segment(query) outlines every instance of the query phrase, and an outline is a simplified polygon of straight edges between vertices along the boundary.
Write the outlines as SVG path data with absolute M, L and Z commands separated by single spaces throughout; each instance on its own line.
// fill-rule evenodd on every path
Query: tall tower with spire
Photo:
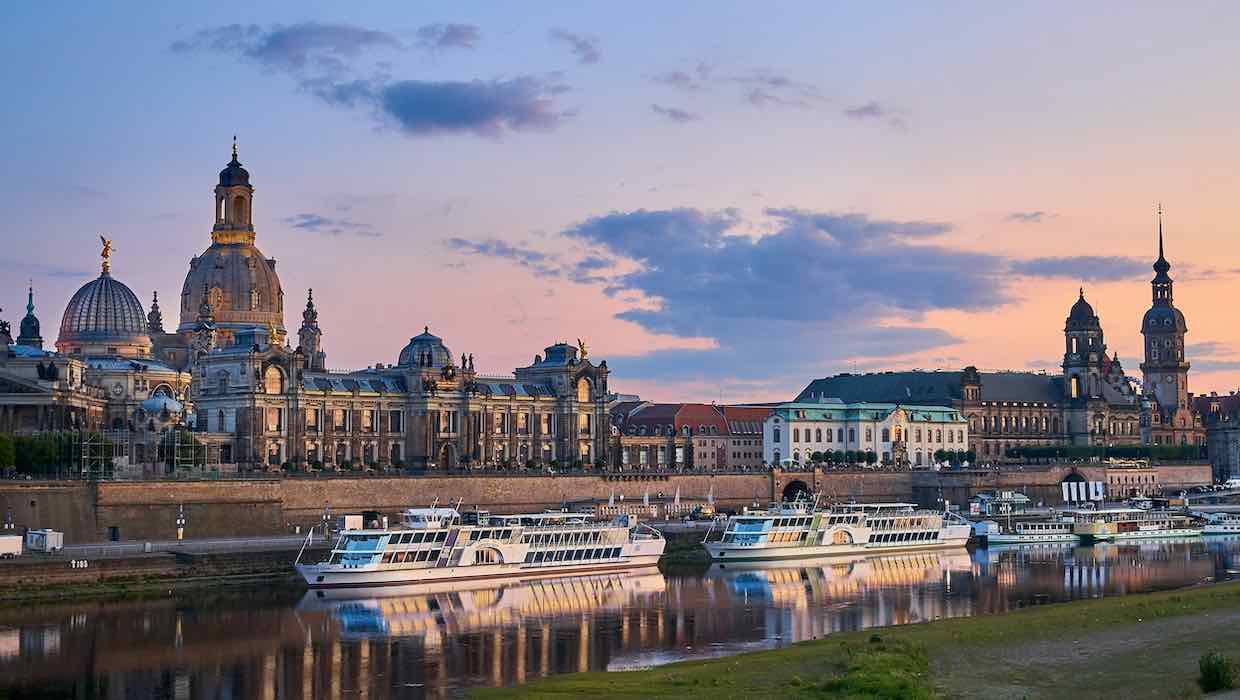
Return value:
M 40 333 L 40 322 L 34 314 L 33 289 L 32 284 L 28 289 L 28 302 L 26 306 L 27 313 L 20 323 L 20 333 L 15 342 L 19 345 L 43 349 L 43 340 Z
M 1188 372 L 1190 365 L 1185 357 L 1184 344 L 1187 327 L 1184 315 L 1173 303 L 1173 280 L 1168 274 L 1171 266 L 1165 257 L 1161 205 L 1158 211 L 1158 257 L 1152 266 L 1156 274 L 1152 280 L 1152 306 L 1143 316 L 1141 332 L 1144 338 L 1144 360 L 1141 365 L 1144 379 L 1144 392 L 1152 404 L 1147 426 L 1150 442 L 1165 444 L 1178 444 L 1191 442 L 1194 425 L 1188 394 Z
M 309 288 L 306 306 L 303 312 L 303 322 L 299 330 L 299 342 L 300 348 L 305 358 L 305 369 L 322 372 L 325 368 L 325 354 L 321 348 L 321 331 L 317 322 L 318 315 L 313 300 L 313 290 Z

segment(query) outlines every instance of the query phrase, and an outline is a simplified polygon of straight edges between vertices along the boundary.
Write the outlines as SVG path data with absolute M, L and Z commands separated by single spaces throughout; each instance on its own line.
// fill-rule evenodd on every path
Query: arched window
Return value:
M 773 441 L 778 444 L 781 440 L 781 430 L 778 426 L 773 429 Z
M 216 430 L 221 432 L 225 431 L 225 415 L 223 410 L 217 410 L 217 426 Z
M 265 393 L 272 394 L 280 394 L 284 393 L 284 374 L 278 366 L 271 365 L 264 371 L 263 380 Z
M 236 224 L 248 224 L 248 214 L 246 210 L 246 202 L 244 196 L 238 195 L 233 199 L 233 219 Z
M 1081 390 L 1080 379 L 1078 375 L 1073 375 L 1070 379 L 1070 398 L 1079 398 L 1081 395 Z M 1156 354 L 1154 359 L 1157 359 Z
M 792 442 L 796 443 L 800 441 L 800 430 L 794 427 L 792 435 Z
M 890 430 L 887 428 L 882 428 L 882 442 L 890 442 Z
M 1070 352 L 1074 354 L 1078 353 L 1079 350 L 1078 345 L 1078 338 L 1072 337 L 1070 340 Z
M 822 442 L 822 431 L 820 428 L 816 429 L 815 430 L 815 441 L 818 442 Z
M 590 401 L 591 391 L 591 386 L 589 380 L 583 377 L 578 380 L 576 385 L 577 401 L 582 402 L 586 402 Z

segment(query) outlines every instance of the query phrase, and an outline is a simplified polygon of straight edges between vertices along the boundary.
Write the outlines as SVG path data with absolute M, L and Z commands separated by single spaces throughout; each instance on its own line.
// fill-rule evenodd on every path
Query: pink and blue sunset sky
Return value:
M 31 278 L 46 339 L 53 342 L 61 311 L 75 289 L 98 273 L 98 233 L 114 239 L 113 273 L 147 302 L 157 289 L 170 327 L 189 259 L 209 245 L 213 185 L 235 134 L 256 188 L 254 216 L 259 248 L 279 261 L 289 329 L 296 330 L 307 287 L 314 287 L 329 364 L 342 369 L 394 361 L 401 347 L 425 325 L 487 372 L 508 372 L 556 340 L 582 339 L 612 367 L 612 388 L 658 400 L 773 400 L 790 398 L 813 378 L 856 368 L 1051 368 L 1061 361 L 1063 321 L 1082 284 L 1128 372 L 1138 374 L 1141 313 L 1149 306 L 1158 201 L 1162 202 L 1177 305 L 1187 315 L 1191 391 L 1225 391 L 1240 385 L 1240 249 L 1235 230 L 1240 97 L 1235 88 L 1240 10 L 1236 4 L 1071 3 L 1001 4 L 647 3 L 365 3 L 302 2 L 277 5 L 8 4 L 0 12 L 9 97 L 0 117 L 8 167 L 0 276 L 0 316 L 17 325 Z

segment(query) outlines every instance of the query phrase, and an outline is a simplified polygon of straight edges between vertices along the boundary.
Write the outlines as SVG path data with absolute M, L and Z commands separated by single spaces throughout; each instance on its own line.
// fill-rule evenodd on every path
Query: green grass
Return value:
M 1208 649 L 1240 649 L 1240 582 L 1181 590 L 1033 607 L 1004 614 L 955 619 L 832 636 L 779 649 L 708 660 L 683 662 L 639 671 L 553 676 L 514 688 L 473 690 L 472 695 L 482 698 L 546 697 L 685 698 L 706 697 L 920 699 L 943 697 L 988 698 L 1122 697 L 1126 699 L 1200 697 L 1197 684 L 1199 656 Z

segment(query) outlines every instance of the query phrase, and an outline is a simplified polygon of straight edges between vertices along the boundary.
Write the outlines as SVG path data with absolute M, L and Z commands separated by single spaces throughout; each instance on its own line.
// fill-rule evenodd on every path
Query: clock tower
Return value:
M 1194 421 L 1189 403 L 1187 377 L 1190 364 L 1185 360 L 1184 339 L 1187 329 L 1184 314 L 1173 304 L 1173 281 L 1168 273 L 1171 267 L 1164 255 L 1162 224 L 1162 211 L 1159 207 L 1159 255 L 1152 267 L 1156 274 L 1152 281 L 1152 307 L 1144 314 L 1141 331 L 1144 339 L 1144 360 L 1141 365 L 1144 379 L 1144 393 L 1151 404 L 1147 424 L 1149 442 L 1160 444 L 1182 444 L 1194 442 Z

